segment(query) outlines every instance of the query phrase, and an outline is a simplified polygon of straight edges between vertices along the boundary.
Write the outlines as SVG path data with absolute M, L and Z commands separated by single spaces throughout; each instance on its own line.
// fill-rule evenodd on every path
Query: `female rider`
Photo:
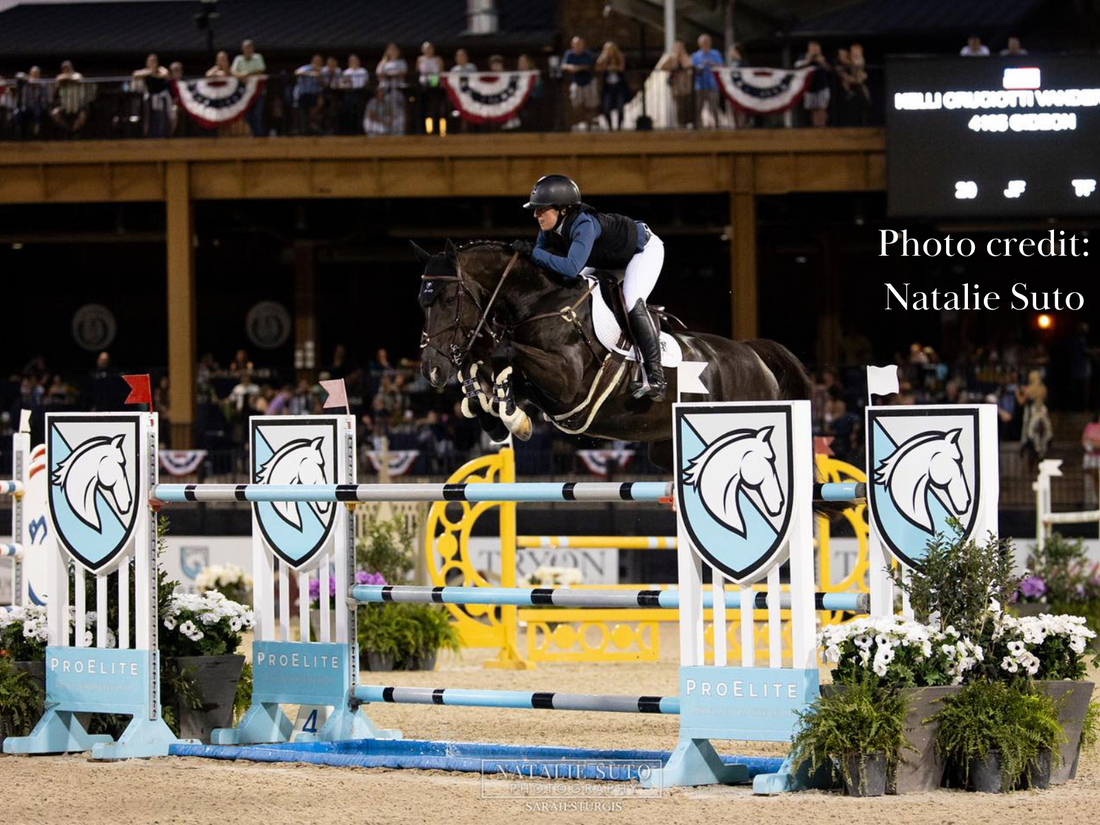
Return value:
M 585 267 L 609 270 L 626 270 L 623 287 L 631 333 L 642 359 L 646 381 L 636 386 L 635 397 L 645 395 L 655 400 L 663 400 L 666 386 L 661 360 L 659 334 L 645 303 L 660 274 L 664 256 L 663 243 L 645 224 L 620 215 L 599 212 L 582 202 L 580 190 L 574 181 L 563 175 L 546 175 L 537 181 L 524 208 L 533 211 L 540 228 L 536 242 L 516 241 L 512 246 L 517 253 L 530 256 L 533 262 L 568 279 L 580 278 Z

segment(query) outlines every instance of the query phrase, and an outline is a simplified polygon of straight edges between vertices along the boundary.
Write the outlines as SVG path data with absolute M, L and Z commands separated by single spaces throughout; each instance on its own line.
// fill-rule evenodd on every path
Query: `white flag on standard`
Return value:
M 868 396 L 877 395 L 882 396 L 894 394 L 899 391 L 899 383 L 896 364 L 884 367 L 867 366 Z
M 685 360 L 678 365 L 677 383 L 678 393 L 682 395 L 687 393 L 698 394 L 709 394 L 709 391 L 701 380 L 701 374 L 708 367 L 708 362 L 694 362 Z

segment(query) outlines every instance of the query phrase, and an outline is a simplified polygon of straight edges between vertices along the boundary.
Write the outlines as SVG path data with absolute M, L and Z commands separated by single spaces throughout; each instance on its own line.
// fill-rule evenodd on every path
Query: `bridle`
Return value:
M 455 258 L 455 275 L 431 276 L 425 274 L 421 276 L 421 281 L 442 282 L 456 282 L 458 286 L 454 321 L 449 325 L 430 336 L 426 330 L 422 330 L 420 349 L 432 349 L 449 359 L 453 366 L 461 368 L 483 330 L 496 342 L 498 338 L 491 328 L 485 326 L 493 306 L 505 281 L 519 258 L 519 252 L 513 254 L 486 305 L 482 307 L 475 292 L 468 284 L 457 256 Z M 476 325 L 472 331 L 462 322 L 462 301 L 464 296 L 474 303 L 479 312 L 479 317 Z M 433 340 L 448 332 L 452 333 L 445 350 Z M 425 325 L 430 327 L 431 304 L 426 309 L 428 323 Z M 458 339 L 460 334 L 465 337 L 461 344 Z

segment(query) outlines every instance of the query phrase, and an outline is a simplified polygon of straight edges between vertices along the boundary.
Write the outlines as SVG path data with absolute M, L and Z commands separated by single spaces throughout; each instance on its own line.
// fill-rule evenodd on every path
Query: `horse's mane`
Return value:
M 532 261 L 521 256 L 516 263 L 521 266 L 525 266 L 531 271 L 539 275 L 545 282 L 563 289 L 571 290 L 586 288 L 583 279 L 565 279 L 536 264 Z M 513 252 L 510 242 L 485 239 L 467 241 L 456 247 L 457 251 L 464 252 L 484 248 L 493 249 L 510 258 Z

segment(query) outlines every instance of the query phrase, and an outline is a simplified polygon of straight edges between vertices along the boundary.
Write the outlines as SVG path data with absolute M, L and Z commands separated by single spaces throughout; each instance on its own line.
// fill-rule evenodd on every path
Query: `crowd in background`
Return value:
M 652 66 L 630 66 L 622 48 L 613 41 L 591 50 L 583 36 L 574 36 L 563 56 L 551 56 L 542 69 L 530 55 L 489 55 L 480 68 L 461 47 L 448 59 L 429 42 L 423 43 L 415 60 L 407 59 L 398 43 L 389 44 L 376 62 L 351 53 L 344 58 L 319 53 L 295 69 L 271 69 L 252 41 L 245 39 L 236 57 L 220 50 L 209 68 L 189 71 L 177 60 L 164 65 L 155 53 L 127 79 L 85 78 L 67 59 L 52 78 L 36 65 L 6 81 L 0 76 L 0 137 L 24 139 L 84 136 L 94 106 L 111 88 L 108 131 L 114 136 L 169 137 L 179 135 L 382 135 L 479 130 L 619 130 L 627 120 L 627 106 L 654 72 L 667 108 L 663 123 L 672 128 L 744 128 L 755 125 L 861 126 L 873 122 L 873 82 L 861 43 L 851 43 L 828 56 L 818 41 L 809 41 L 793 67 L 813 69 L 800 105 L 803 115 L 785 120 L 782 115 L 755 117 L 738 110 L 722 95 L 713 68 L 750 66 L 742 44 L 732 43 L 720 52 L 710 35 L 702 34 L 691 49 L 681 39 Z M 441 81 L 446 74 L 480 72 L 495 74 L 518 71 L 541 71 L 527 99 L 515 116 L 502 123 L 474 124 L 460 118 Z M 267 84 L 241 120 L 207 129 L 188 120 L 171 83 L 196 77 L 266 78 Z M 559 91 L 567 99 L 565 117 L 548 116 L 543 105 Z M 991 50 L 975 35 L 962 50 L 962 56 L 988 56 Z M 1018 37 L 1010 37 L 1001 56 L 1026 55 Z
M 394 358 L 383 348 L 362 359 L 338 344 L 329 359 L 310 379 L 296 378 L 290 368 L 259 366 L 242 348 L 224 365 L 208 353 L 197 364 L 196 448 L 209 451 L 218 472 L 243 474 L 250 415 L 322 414 L 325 395 L 317 380 L 344 379 L 347 389 L 348 411 L 356 417 L 361 450 L 417 450 L 414 473 L 445 476 L 470 458 L 492 448 L 477 422 L 461 415 L 457 388 L 440 393 L 432 389 L 412 358 Z M 901 392 L 885 401 L 894 404 L 962 403 L 997 403 L 1003 444 L 1017 444 L 1022 458 L 1021 473 L 1029 476 L 1048 453 L 1054 437 L 1053 417 L 1048 408 L 1049 357 L 1042 347 L 984 347 L 946 364 L 932 348 L 914 342 L 908 352 L 896 354 Z M 101 352 L 83 380 L 71 381 L 51 371 L 43 358 L 35 358 L 5 386 L 1 434 L 9 434 L 20 409 L 30 409 L 39 437 L 45 412 L 72 410 L 120 410 L 127 390 L 107 352 Z M 822 370 L 814 376 L 813 405 L 814 435 L 829 437 L 834 456 L 857 466 L 863 466 L 863 409 L 866 403 L 866 382 L 862 364 L 875 360 L 869 357 L 843 360 L 853 366 Z M 521 471 L 529 474 L 576 472 L 576 450 L 581 447 L 610 447 L 610 443 L 567 438 L 536 415 L 534 438 L 520 450 Z M 1092 398 L 1091 375 L 1095 352 L 1087 345 L 1088 329 L 1082 325 L 1069 352 L 1071 393 L 1062 393 L 1061 410 L 1092 411 L 1100 399 Z M 166 375 L 154 375 L 153 398 L 166 443 L 172 416 Z M 652 471 L 642 446 L 637 449 L 630 472 Z M 1100 469 L 1100 427 L 1094 426 L 1082 443 L 1094 438 L 1095 465 Z M 360 464 L 369 472 L 364 452 Z

